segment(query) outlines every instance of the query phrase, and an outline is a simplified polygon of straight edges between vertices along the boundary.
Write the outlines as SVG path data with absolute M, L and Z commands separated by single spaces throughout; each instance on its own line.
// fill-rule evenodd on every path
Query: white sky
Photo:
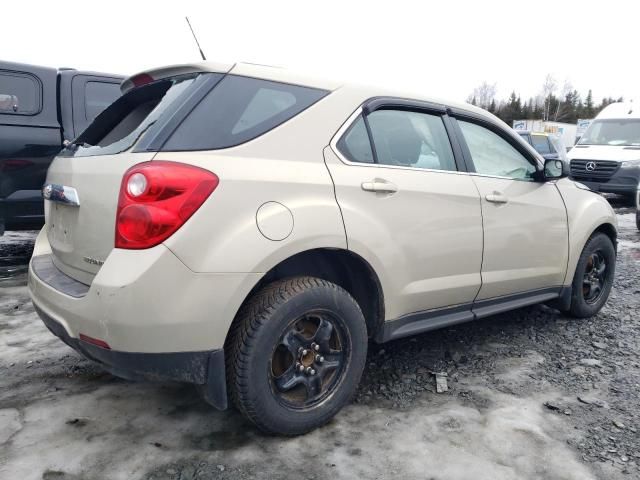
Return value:
M 129 74 L 151 67 L 199 60 L 199 54 L 183 17 L 188 14 L 208 60 L 241 61 L 284 66 L 327 76 L 422 90 L 434 96 L 463 101 L 482 80 L 498 84 L 498 98 L 507 97 L 513 88 L 525 98 L 538 94 L 548 72 L 555 76 L 560 88 L 567 79 L 584 97 L 590 87 L 595 97 L 610 96 L 640 97 L 640 1 L 636 0 L 520 0 L 450 0 L 410 2 L 405 0 L 367 1 L 256 1 L 242 0 L 172 1 L 114 0 L 54 1 L 12 0 L 10 9 L 4 4 L 0 32 L 0 59 L 28 63 Z

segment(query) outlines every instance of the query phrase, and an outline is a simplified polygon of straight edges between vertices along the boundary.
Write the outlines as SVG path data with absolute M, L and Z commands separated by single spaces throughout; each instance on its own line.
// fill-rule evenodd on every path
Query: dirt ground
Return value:
M 594 319 L 572 320 L 549 308 L 537 306 L 383 345 L 371 345 L 367 367 L 356 400 L 327 426 L 303 437 L 289 439 L 264 437 L 233 411 L 219 413 L 203 402 L 193 387 L 176 384 L 129 383 L 105 373 L 52 336 L 38 319 L 27 295 L 25 270 L 35 233 L 8 233 L 0 239 L 0 479 L 172 479 L 322 479 L 379 478 L 439 480 L 564 479 L 640 479 L 640 281 L 640 238 L 631 208 L 619 207 L 620 239 L 616 284 L 606 308 Z M 447 372 L 448 392 L 436 393 L 433 372 Z

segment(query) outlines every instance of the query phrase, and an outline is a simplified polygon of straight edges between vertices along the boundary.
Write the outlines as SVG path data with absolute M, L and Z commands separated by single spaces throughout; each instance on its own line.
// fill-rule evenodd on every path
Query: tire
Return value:
M 615 273 L 616 252 L 611 239 L 603 233 L 595 233 L 587 242 L 582 252 L 577 265 L 572 284 L 572 292 L 571 303 L 568 313 L 576 318 L 586 318 L 596 315 L 606 303 L 612 286 Z M 604 272 L 600 275 L 599 270 L 604 264 Z M 599 293 L 595 292 L 599 285 Z
M 638 210 L 636 210 L 636 226 L 639 231 L 640 231 L 640 207 L 639 205 Z
M 365 320 L 357 303 L 347 292 L 335 284 L 313 277 L 296 277 L 274 282 L 255 294 L 240 310 L 226 345 L 228 388 L 232 402 L 241 413 L 261 430 L 270 434 L 295 435 L 306 433 L 327 423 L 344 406 L 351 401 L 360 380 L 366 361 L 368 339 Z

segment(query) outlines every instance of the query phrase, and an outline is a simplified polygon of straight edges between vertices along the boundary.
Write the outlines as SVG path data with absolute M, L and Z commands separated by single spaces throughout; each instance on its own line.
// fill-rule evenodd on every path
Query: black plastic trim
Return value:
M 363 112 L 361 116 L 363 120 L 369 141 L 373 159 L 373 164 L 379 164 L 378 158 L 377 151 L 368 119 L 368 115 Z M 343 133 L 343 137 L 345 136 L 347 132 Z
M 102 348 L 70 336 L 62 325 L 47 314 L 34 302 L 34 308 L 47 328 L 56 336 L 69 346 L 87 358 L 100 364 L 105 370 L 114 375 L 128 380 L 169 381 L 185 382 L 203 386 L 205 399 L 216 408 L 223 410 L 228 407 L 225 374 L 224 350 L 185 352 L 151 353 L 123 352 Z
M 478 319 L 527 306 L 552 300 L 557 299 L 562 292 L 562 287 L 553 287 L 549 288 L 541 289 L 504 296 L 479 301 L 475 301 L 472 309 L 476 319 Z
M 376 338 L 377 342 L 381 343 L 441 328 L 460 323 L 471 321 L 475 319 L 474 315 L 471 310 L 472 304 L 469 303 L 452 307 L 448 307 L 409 314 L 392 321 L 386 323 L 379 332 Z
M 53 258 L 51 254 L 34 256 L 31 261 L 33 271 L 39 279 L 56 290 L 75 298 L 80 298 L 86 295 L 89 290 L 90 286 L 80 282 L 67 275 L 56 267 L 53 262 Z
M 456 165 L 459 172 L 468 172 L 472 171 L 466 160 L 463 149 L 456 132 L 453 120 L 447 113 L 441 117 L 445 127 L 447 134 L 449 138 L 449 142 L 452 148 Z
M 432 112 L 443 114 L 447 112 L 447 107 L 444 105 L 436 103 L 395 97 L 383 97 L 372 97 L 363 104 L 363 111 L 365 115 L 367 115 L 377 110 L 388 109 L 419 111 Z
M 448 307 L 413 313 L 385 323 L 375 338 L 376 342 L 383 343 L 388 341 L 474 320 L 536 304 L 555 300 L 558 307 L 567 310 L 571 299 L 571 286 L 558 286 L 514 294 Z

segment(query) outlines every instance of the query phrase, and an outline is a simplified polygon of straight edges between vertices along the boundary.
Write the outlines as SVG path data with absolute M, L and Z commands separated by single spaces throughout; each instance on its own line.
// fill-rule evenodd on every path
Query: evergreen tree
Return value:
M 585 100 L 583 112 L 584 118 L 593 118 L 595 115 L 595 107 L 594 109 L 592 90 L 590 89 L 589 88 L 587 96 Z
M 530 98 L 524 102 L 518 93 L 512 91 L 507 100 L 496 100 L 494 96 L 495 92 L 495 86 L 484 82 L 481 86 L 475 89 L 473 94 L 467 98 L 467 102 L 485 109 L 497 116 L 510 126 L 516 120 L 540 120 L 546 118 L 550 120 L 568 123 L 576 123 L 578 119 L 594 118 L 601 110 L 612 103 L 622 102 L 624 98 L 603 97 L 598 106 L 594 103 L 592 90 L 589 89 L 584 101 L 578 91 L 568 86 L 563 89 L 562 96 L 558 97 L 547 88 L 551 93 Z

